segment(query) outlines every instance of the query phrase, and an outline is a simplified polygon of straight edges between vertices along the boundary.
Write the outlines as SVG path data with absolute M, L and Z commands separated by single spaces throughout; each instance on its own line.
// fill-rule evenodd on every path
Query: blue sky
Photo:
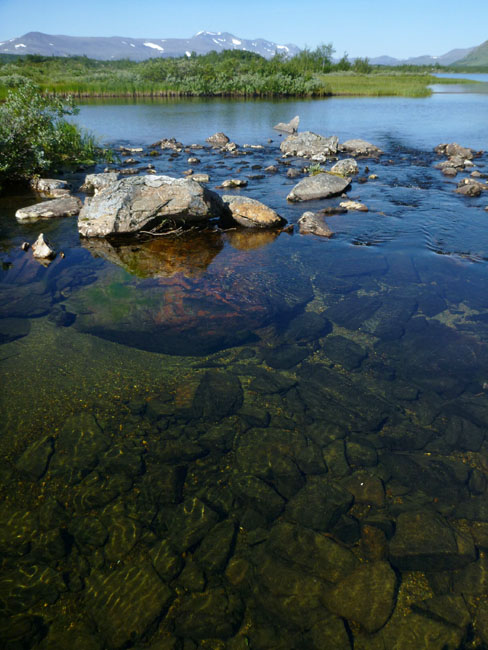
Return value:
M 228 31 L 244 38 L 266 38 L 281 44 L 293 42 L 300 47 L 332 42 L 338 56 L 347 51 L 350 56 L 375 56 L 386 54 L 400 58 L 425 54 L 441 55 L 452 49 L 478 45 L 488 39 L 488 3 L 478 2 L 471 10 L 458 0 L 349 0 L 342 2 L 335 0 L 249 0 L 239 3 L 228 0 L 170 0 L 85 0 L 75 3 L 64 0 L 0 0 L 0 42 L 31 31 L 78 36 L 126 36 L 151 38 L 188 37 L 200 30 Z

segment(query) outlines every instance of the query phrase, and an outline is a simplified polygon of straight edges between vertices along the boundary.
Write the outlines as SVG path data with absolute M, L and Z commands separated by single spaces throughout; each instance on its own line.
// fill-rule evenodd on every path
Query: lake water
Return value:
M 2 555 L 0 634 L 5 648 L 65 649 L 267 649 L 481 648 L 488 643 L 488 438 L 488 278 L 487 193 L 472 197 L 455 193 L 458 183 L 476 170 L 482 183 L 488 168 L 485 93 L 438 93 L 429 98 L 339 98 L 311 101 L 209 101 L 95 102 L 82 105 L 77 121 L 112 146 L 141 146 L 136 166 L 154 165 L 156 172 L 180 177 L 194 155 L 193 171 L 209 174 L 211 190 L 230 177 L 249 181 L 242 193 L 265 202 L 295 226 L 302 212 L 338 206 L 342 198 L 296 204 L 285 201 L 296 180 L 286 175 L 307 161 L 280 157 L 281 135 L 270 127 L 300 114 L 300 130 L 368 140 L 385 151 L 379 158 L 361 158 L 348 195 L 370 209 L 326 216 L 333 238 L 213 226 L 177 236 L 126 240 L 79 240 L 75 218 L 19 225 L 14 212 L 37 198 L 13 192 L 0 199 L 0 284 L 1 454 L 0 551 Z M 453 177 L 442 175 L 434 146 L 455 141 L 474 150 L 473 164 Z M 32 243 L 43 231 L 60 254 L 46 267 L 19 248 L 24 240 Z M 221 130 L 239 145 L 238 155 L 223 154 L 204 145 L 206 137 Z M 155 150 L 149 145 L 168 136 L 200 147 L 179 152 Z M 78 188 L 85 174 L 77 172 L 70 179 Z

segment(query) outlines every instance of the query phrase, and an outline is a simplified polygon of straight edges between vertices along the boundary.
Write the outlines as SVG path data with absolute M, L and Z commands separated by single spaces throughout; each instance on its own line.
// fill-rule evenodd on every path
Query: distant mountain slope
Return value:
M 138 39 L 126 37 L 76 37 L 60 35 L 50 35 L 39 32 L 30 32 L 20 37 L 0 43 L 0 54 L 37 54 L 47 56 L 86 56 L 90 58 L 104 60 L 129 58 L 138 61 L 156 57 L 190 56 L 193 51 L 199 54 L 205 54 L 213 50 L 245 50 L 270 58 L 277 52 L 282 52 L 292 56 L 301 50 L 294 44 L 278 44 L 262 39 L 243 39 L 226 32 L 214 32 L 202 31 L 187 39 L 159 39 L 154 38 Z
M 445 54 L 440 56 L 424 55 L 415 57 L 411 57 L 407 59 L 396 59 L 386 55 L 370 59 L 370 63 L 377 65 L 397 66 L 400 65 L 434 65 L 437 63 L 441 65 L 451 65 L 470 54 L 478 48 L 472 47 L 473 48 L 455 49 L 451 50 Z
M 475 66 L 488 66 L 488 41 L 486 41 L 473 50 L 466 56 L 460 60 L 456 61 L 456 65 Z

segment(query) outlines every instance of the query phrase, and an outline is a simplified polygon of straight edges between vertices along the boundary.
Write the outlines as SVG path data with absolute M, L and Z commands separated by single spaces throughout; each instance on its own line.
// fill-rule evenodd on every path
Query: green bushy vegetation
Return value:
M 43 94 L 38 86 L 28 79 L 16 78 L 9 89 L 6 100 L 0 107 L 0 188 L 10 182 L 25 182 L 34 176 L 58 170 L 76 164 L 91 164 L 105 155 L 90 135 L 84 133 L 75 125 L 66 120 L 66 116 L 77 112 L 71 99 L 63 99 Z
M 127 60 L 109 61 L 92 60 L 85 57 L 48 57 L 33 55 L 0 58 L 0 98 L 5 96 L 10 85 L 17 83 L 19 77 L 25 77 L 38 84 L 45 92 L 82 97 L 192 96 L 263 97 L 283 96 L 316 97 L 338 94 L 375 95 L 403 94 L 409 96 L 429 95 L 428 85 L 434 82 L 428 68 L 419 67 L 397 70 L 373 67 L 366 58 L 350 61 L 346 53 L 336 64 L 332 62 L 333 48 L 331 43 L 311 50 L 306 48 L 290 59 L 279 53 L 269 60 L 255 53 L 233 50 L 172 58 L 154 58 L 139 62 Z

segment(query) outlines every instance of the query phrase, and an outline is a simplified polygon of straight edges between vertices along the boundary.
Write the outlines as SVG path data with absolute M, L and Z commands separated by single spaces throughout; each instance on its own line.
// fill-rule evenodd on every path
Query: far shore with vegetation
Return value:
M 442 67 L 406 66 L 391 68 L 371 65 L 367 59 L 357 59 L 351 63 L 345 54 L 339 62 L 332 63 L 333 46 L 329 44 L 319 46 L 314 51 L 306 49 L 290 59 L 278 54 L 269 60 L 250 52 L 234 50 L 173 58 L 160 58 L 137 62 L 126 60 L 102 61 L 79 57 L 47 57 L 35 55 L 20 56 L 8 55 L 0 56 L 0 100 L 6 98 L 9 89 L 18 85 L 19 80 L 26 78 L 36 83 L 44 93 L 81 98 L 100 97 L 301 97 L 354 96 L 391 96 L 424 97 L 432 94 L 429 86 L 440 81 L 432 73 L 446 71 Z M 441 83 L 464 83 L 459 80 L 443 79 Z

